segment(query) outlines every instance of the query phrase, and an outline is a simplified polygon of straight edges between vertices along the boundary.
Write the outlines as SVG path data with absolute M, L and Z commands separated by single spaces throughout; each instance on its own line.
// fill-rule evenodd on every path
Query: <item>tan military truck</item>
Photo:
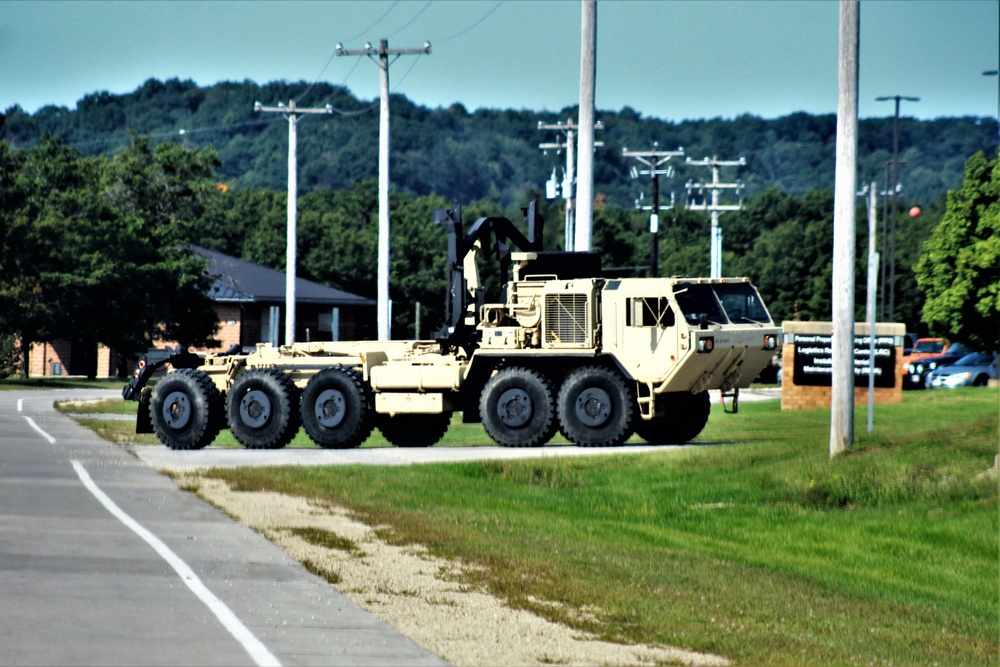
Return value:
M 203 356 L 185 352 L 155 351 L 144 357 L 122 395 L 141 402 L 137 431 L 154 432 L 170 449 L 204 448 L 225 426 L 247 448 L 283 448 L 302 426 L 315 443 L 324 448 L 357 448 L 377 426 L 389 442 L 402 447 L 432 446 L 444 435 L 456 411 L 467 422 L 481 422 L 492 439 L 503 447 L 542 447 L 558 431 L 578 446 L 618 446 L 635 433 L 651 443 L 678 444 L 694 438 L 705 426 L 710 412 L 709 390 L 719 390 L 731 396 L 735 408 L 739 389 L 748 386 L 773 356 L 780 337 L 756 289 L 747 279 L 641 278 L 602 277 L 598 257 L 591 253 L 547 253 L 540 250 L 541 220 L 532 206 L 525 210 L 529 235 L 523 236 L 507 218 L 481 218 L 463 237 L 460 210 L 437 211 L 435 221 L 448 229 L 451 289 L 446 326 L 434 340 L 299 343 L 276 347 L 261 343 L 253 352 Z M 475 260 L 485 249 L 496 253 L 507 279 L 500 302 L 485 303 Z M 175 367 L 151 389 L 145 386 L 153 372 L 166 363 Z M 527 250 L 510 253 L 508 242 Z

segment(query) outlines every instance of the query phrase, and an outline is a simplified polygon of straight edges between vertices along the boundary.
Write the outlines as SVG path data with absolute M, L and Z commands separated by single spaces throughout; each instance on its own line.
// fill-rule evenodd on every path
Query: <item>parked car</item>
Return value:
M 968 347 L 960 343 L 951 344 L 946 353 L 922 358 L 907 362 L 904 358 L 903 389 L 923 389 L 927 387 L 927 379 L 928 373 L 942 367 L 950 365 L 972 352 Z
M 907 332 L 904 336 L 903 356 L 905 358 L 909 357 L 918 339 L 918 335 L 914 333 Z
M 919 338 L 908 355 L 905 354 L 905 347 L 904 350 L 904 365 L 921 358 L 939 355 L 947 352 L 949 348 L 949 342 L 942 338 Z
M 975 352 L 962 357 L 950 365 L 938 368 L 928 374 L 927 388 L 952 388 L 964 386 L 986 386 L 989 380 L 998 378 L 998 357 L 996 353 Z

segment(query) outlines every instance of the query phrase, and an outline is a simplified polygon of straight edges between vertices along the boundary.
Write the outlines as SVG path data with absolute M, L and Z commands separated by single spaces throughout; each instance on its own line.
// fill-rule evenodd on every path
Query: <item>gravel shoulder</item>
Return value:
M 669 665 L 720 666 L 729 664 L 726 658 L 667 647 L 615 644 L 602 641 L 521 610 L 513 610 L 494 597 L 459 583 L 463 565 L 432 557 L 419 547 L 398 547 L 380 540 L 371 526 L 353 520 L 343 508 L 321 505 L 302 498 L 267 492 L 235 492 L 224 482 L 188 473 L 177 476 L 176 483 L 197 493 L 239 521 L 261 533 L 292 556 L 326 578 L 341 593 L 413 640 L 456 665 L 623 665 Z M 315 545 L 299 536 L 302 529 L 318 529 L 338 536 L 351 546 L 341 549 Z

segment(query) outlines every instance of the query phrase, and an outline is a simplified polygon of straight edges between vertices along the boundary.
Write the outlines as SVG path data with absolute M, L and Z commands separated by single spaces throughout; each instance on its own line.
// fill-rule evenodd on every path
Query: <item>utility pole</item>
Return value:
M 554 130 L 562 133 L 563 137 L 555 142 L 540 143 L 538 147 L 544 151 L 551 150 L 566 151 L 566 164 L 564 176 L 560 187 L 562 196 L 566 203 L 566 208 L 564 228 L 564 250 L 573 251 L 575 247 L 575 215 L 576 153 L 576 138 L 579 127 L 569 119 L 564 125 L 561 121 L 554 124 L 546 124 L 539 120 L 537 130 Z M 594 130 L 604 129 L 603 124 L 598 120 L 594 125 Z M 603 146 L 603 142 L 596 141 L 592 144 L 596 147 Z M 554 193 L 550 198 L 556 198 Z
M 882 215 L 882 231 L 880 265 L 879 310 L 879 320 L 884 321 L 892 321 L 886 319 L 886 313 L 887 253 L 888 219 L 889 221 L 888 208 L 889 197 L 892 193 L 888 186 L 877 194 L 883 198 Z M 885 165 L 885 182 L 888 183 L 890 176 L 890 168 L 894 161 L 889 160 Z M 901 185 L 897 182 L 894 189 L 897 196 L 901 191 Z M 900 160 L 900 164 L 906 164 L 907 160 Z
M 857 186 L 858 67 L 859 19 L 859 0 L 840 0 L 839 15 L 838 101 L 836 151 L 832 296 L 833 329 L 832 337 L 831 418 L 829 450 L 831 458 L 853 445 L 854 418 L 854 291 L 855 283 L 854 272 L 856 248 L 855 233 L 856 217 L 855 200 Z
M 876 101 L 882 101 L 895 100 L 893 154 L 893 175 L 891 187 L 892 193 L 892 216 L 889 255 L 888 321 L 895 320 L 894 301 L 895 296 L 896 244 L 898 209 L 899 159 L 899 140 L 900 102 L 904 100 L 914 102 L 920 101 L 920 97 L 912 97 L 897 95 L 891 96 L 876 97 Z
M 336 52 L 338 56 L 351 55 L 365 55 L 378 64 L 380 71 L 380 118 L 379 141 L 379 234 L 378 257 L 377 300 L 378 339 L 383 340 L 391 339 L 389 288 L 390 231 L 389 210 L 389 151 L 390 147 L 389 122 L 389 67 L 400 55 L 411 54 L 431 54 L 431 43 L 426 41 L 422 48 L 389 49 L 387 39 L 381 39 L 377 50 L 368 42 L 363 49 L 345 49 L 341 43 L 336 44 Z M 390 63 L 389 56 L 395 56 Z
M 596 23 L 597 19 L 596 0 L 582 0 L 579 123 L 580 128 L 579 155 L 578 217 L 575 233 L 574 249 L 581 251 L 591 251 L 592 236 L 594 185 L 593 165 L 594 151 L 596 52 Z
M 1000 147 L 1000 70 L 994 69 L 992 70 L 987 70 L 982 72 L 982 76 L 993 76 L 998 78 L 998 85 L 997 108 L 996 118 L 997 124 L 997 146 Z
M 295 343 L 296 301 L 297 231 L 297 123 L 303 114 L 331 114 L 333 110 L 330 104 L 323 108 L 297 108 L 295 100 L 291 100 L 286 108 L 281 102 L 275 107 L 265 106 L 256 101 L 253 109 L 257 112 L 276 112 L 285 114 L 289 124 L 289 141 L 287 197 L 286 267 L 286 296 L 285 345 Z
M 726 211 L 741 210 L 743 203 L 742 199 L 743 185 L 739 180 L 734 183 L 721 183 L 720 178 L 721 168 L 727 166 L 746 166 L 746 159 L 742 157 L 735 161 L 722 161 L 715 158 L 705 158 L 700 161 L 693 161 L 687 157 L 685 164 L 695 166 L 704 166 L 712 169 L 712 181 L 709 185 L 702 182 L 696 183 L 690 179 L 687 183 L 688 202 L 685 207 L 689 210 L 711 211 L 710 277 L 719 279 L 722 275 L 722 232 L 719 223 L 719 218 L 722 212 Z M 733 190 L 739 199 L 739 203 L 735 205 L 723 205 L 719 203 L 719 196 L 722 190 Z M 703 191 L 707 187 L 711 194 L 711 205 L 704 201 Z M 691 203 L 692 195 L 697 190 L 702 203 Z
M 658 212 L 662 209 L 672 208 L 673 202 L 673 196 L 671 196 L 671 207 L 659 206 L 659 175 L 674 176 L 672 167 L 665 169 L 658 169 L 673 157 L 684 157 L 683 148 L 678 147 L 677 151 L 664 151 L 656 150 L 657 145 L 654 141 L 654 150 L 646 151 L 630 151 L 623 147 L 623 156 L 632 157 L 650 169 L 638 171 L 633 167 L 633 177 L 643 174 L 650 174 L 652 183 L 652 202 L 649 227 L 651 244 L 650 253 L 650 277 L 658 277 Z M 635 204 L 639 207 L 639 201 Z

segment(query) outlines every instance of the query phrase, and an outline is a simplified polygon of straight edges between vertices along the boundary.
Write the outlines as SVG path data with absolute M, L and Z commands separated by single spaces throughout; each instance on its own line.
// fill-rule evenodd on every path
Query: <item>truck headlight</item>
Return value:
M 764 335 L 763 348 L 765 350 L 772 350 L 776 349 L 777 345 L 777 336 L 772 334 Z
M 714 337 L 703 337 L 698 339 L 697 344 L 697 353 L 707 353 L 711 352 L 714 348 Z

